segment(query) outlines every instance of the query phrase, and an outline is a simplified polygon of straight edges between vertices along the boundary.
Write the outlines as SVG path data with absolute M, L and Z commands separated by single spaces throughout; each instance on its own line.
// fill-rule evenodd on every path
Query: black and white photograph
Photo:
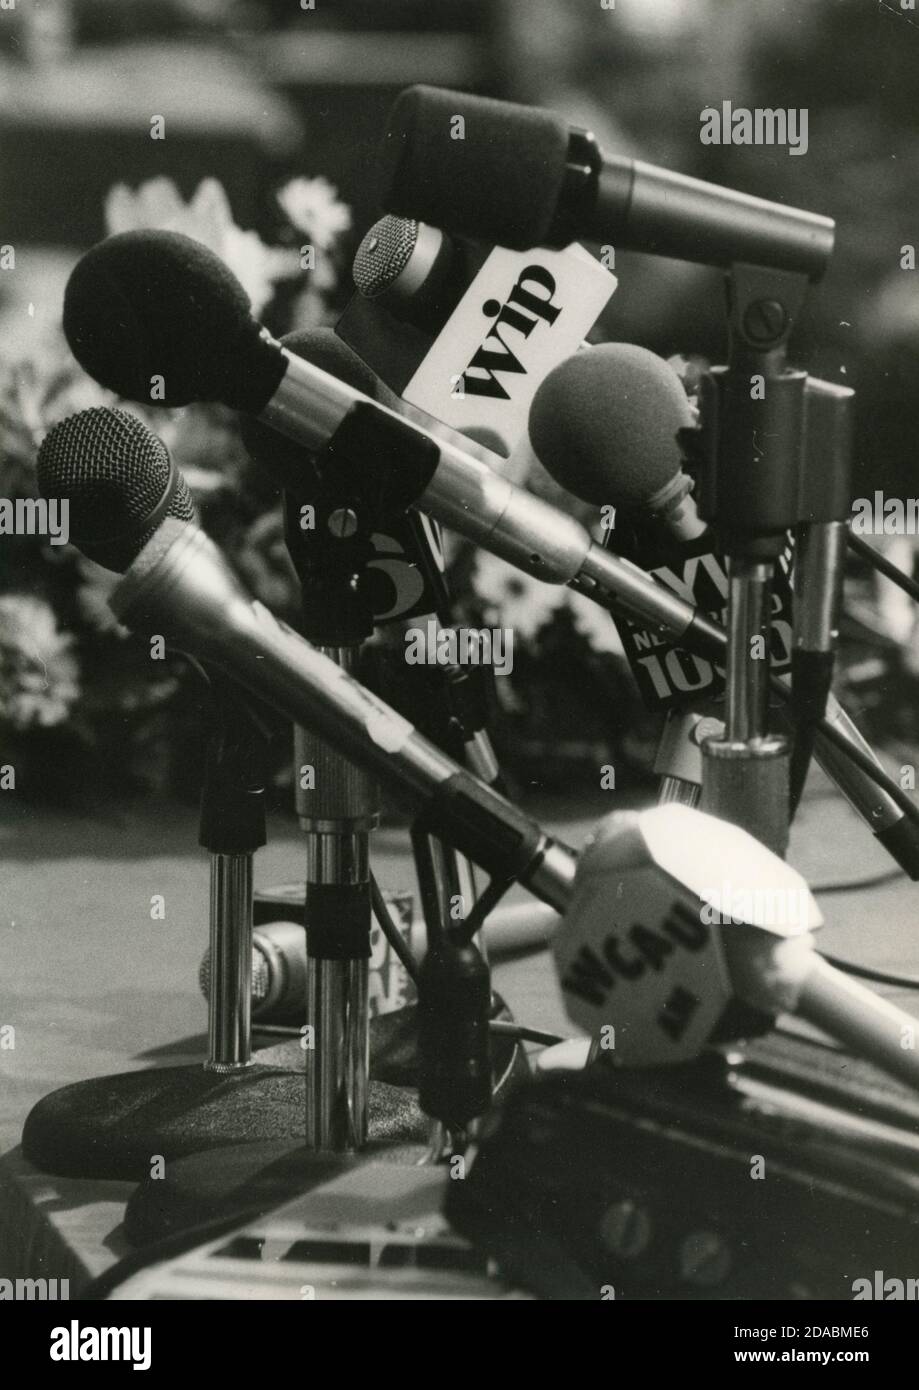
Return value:
M 646 1367 L 761 1364 L 882 1367 L 909 1325 L 919 1274 L 919 0 L 0 0 L 0 1311 L 29 1369 L 76 1363 L 167 1373 L 190 1365 L 186 1328 L 240 1374 L 231 1304 L 312 1303 L 270 1324 L 286 1339 L 332 1331 L 317 1303 L 595 1301 L 612 1340 L 652 1336 Z

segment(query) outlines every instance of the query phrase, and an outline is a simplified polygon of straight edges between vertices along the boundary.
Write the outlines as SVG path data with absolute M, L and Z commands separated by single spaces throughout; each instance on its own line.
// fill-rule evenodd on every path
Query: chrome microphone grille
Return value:
M 419 224 L 414 220 L 387 215 L 374 224 L 364 237 L 356 253 L 353 265 L 353 277 L 356 287 L 364 297 L 372 299 L 386 292 L 404 271 L 410 260 L 418 240 Z

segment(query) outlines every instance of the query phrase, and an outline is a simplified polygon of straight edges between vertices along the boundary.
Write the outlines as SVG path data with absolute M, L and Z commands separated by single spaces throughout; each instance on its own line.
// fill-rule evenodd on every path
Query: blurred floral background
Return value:
M 815 374 L 858 388 L 860 438 L 856 490 L 907 496 L 919 473 L 919 281 L 899 269 L 899 248 L 917 237 L 919 17 L 866 0 L 621 0 L 610 10 L 588 0 L 323 0 L 313 7 L 290 0 L 21 0 L 0 14 L 0 247 L 13 247 L 16 262 L 0 271 L 0 498 L 35 495 L 35 451 L 48 427 L 76 410 L 109 400 L 73 363 L 59 328 L 62 287 L 79 253 L 105 234 L 138 227 L 174 228 L 199 239 L 225 259 L 251 295 L 255 312 L 277 333 L 335 320 L 350 295 L 350 261 L 357 242 L 378 214 L 373 167 L 380 128 L 396 90 L 421 80 L 553 106 L 613 149 L 837 217 L 838 255 L 802 320 L 793 354 Z M 207 695 L 182 659 L 152 664 L 112 620 L 105 602 L 113 577 L 71 549 L 0 536 L 0 763 L 13 763 L 24 795 L 62 800 L 131 790 L 194 797 L 199 783 Z M 591 604 L 455 546 L 451 565 L 460 618 L 515 631 L 515 675 L 495 682 L 494 717 L 499 748 L 519 786 L 565 786 L 573 769 L 608 760 L 646 777 L 657 725 L 640 711 L 612 623 Z M 279 495 L 244 456 L 232 415 L 215 406 L 149 415 L 192 487 L 204 522 L 254 593 L 285 618 L 297 616 L 296 590 L 280 531 Z M 875 736 L 917 742 L 919 643 L 914 617 L 856 567 L 851 571 L 842 680 L 852 706 Z M 604 337 L 638 342 L 663 354 L 718 360 L 725 350 L 717 276 L 704 269 L 625 253 L 616 259 L 619 287 L 600 325 Z M 725 98 L 746 106 L 807 106 L 810 115 L 809 154 L 791 160 L 783 149 L 701 145 L 698 113 Z M 288 745 L 279 727 L 274 772 L 281 795 L 288 778 Z M 150 139 L 150 119 L 165 116 L 166 139 Z M 315 248 L 313 268 L 301 270 L 302 245 Z M 537 468 L 528 485 L 552 493 Z M 910 541 L 898 558 L 912 566 Z
M 55 547 L 39 537 L 4 538 L 0 606 L 0 713 L 6 759 L 15 764 L 22 791 L 67 796 L 86 784 L 194 794 L 199 781 L 203 689 L 196 690 L 196 673 L 176 656 L 161 669 L 113 618 L 106 600 L 118 577 L 80 554 L 73 546 Z M 298 178 L 283 185 L 275 196 L 285 219 L 275 246 L 236 226 L 225 190 L 216 179 L 203 179 L 186 203 L 171 178 L 152 179 L 133 190 L 119 182 L 105 200 L 105 226 L 108 234 L 147 227 L 176 230 L 201 241 L 222 257 L 249 293 L 255 314 L 285 330 L 325 323 L 341 271 L 340 240 L 351 224 L 350 212 L 325 178 Z M 297 613 L 296 582 L 282 542 L 280 504 L 272 488 L 263 485 L 243 453 L 232 412 L 215 405 L 147 411 L 132 401 L 126 405 L 160 435 L 191 487 L 207 530 L 217 538 L 252 591 L 286 618 Z M 0 354 L 0 497 L 37 496 L 35 464 L 37 446 L 51 425 L 86 406 L 117 403 L 114 397 L 86 377 L 72 359 L 59 326 L 47 326 L 23 356 Z M 300 246 L 316 249 L 312 270 L 301 271 Z

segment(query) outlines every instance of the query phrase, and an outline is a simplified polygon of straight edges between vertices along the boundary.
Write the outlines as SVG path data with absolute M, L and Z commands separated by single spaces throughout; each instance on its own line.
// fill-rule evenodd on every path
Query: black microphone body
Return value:
M 613 243 L 618 247 L 724 267 L 740 262 L 805 274 L 811 281 L 821 278 L 833 248 L 833 220 L 637 161 L 604 153 L 591 133 L 573 128 L 553 112 L 426 86 L 415 86 L 404 91 L 394 104 L 384 142 L 383 205 L 391 212 L 430 223 L 452 234 L 481 239 L 521 250 L 540 245 L 560 248 L 577 238 Z M 457 116 L 464 120 L 463 139 L 450 138 Z

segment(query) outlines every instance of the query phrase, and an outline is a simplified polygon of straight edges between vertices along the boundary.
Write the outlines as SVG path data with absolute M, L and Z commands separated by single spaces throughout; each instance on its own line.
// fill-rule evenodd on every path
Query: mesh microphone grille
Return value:
M 353 263 L 353 278 L 358 291 L 366 298 L 374 298 L 382 294 L 393 285 L 409 263 L 417 242 L 418 221 L 387 215 L 374 224 L 360 243 Z
M 270 982 L 270 975 L 268 962 L 262 952 L 256 945 L 252 947 L 252 989 L 251 996 L 253 1008 L 261 1003 L 268 995 Z M 210 949 L 203 956 L 199 970 L 199 988 L 206 1000 L 210 997 Z
M 174 468 L 164 443 L 136 417 L 117 408 L 95 407 L 72 416 L 53 427 L 46 436 L 38 453 L 37 470 L 41 495 L 69 500 L 71 540 L 89 557 L 112 569 L 125 569 L 158 528 L 160 517 L 147 527 L 169 485 Z M 179 474 L 167 515 L 189 522 L 196 520 L 193 500 L 183 477 Z

